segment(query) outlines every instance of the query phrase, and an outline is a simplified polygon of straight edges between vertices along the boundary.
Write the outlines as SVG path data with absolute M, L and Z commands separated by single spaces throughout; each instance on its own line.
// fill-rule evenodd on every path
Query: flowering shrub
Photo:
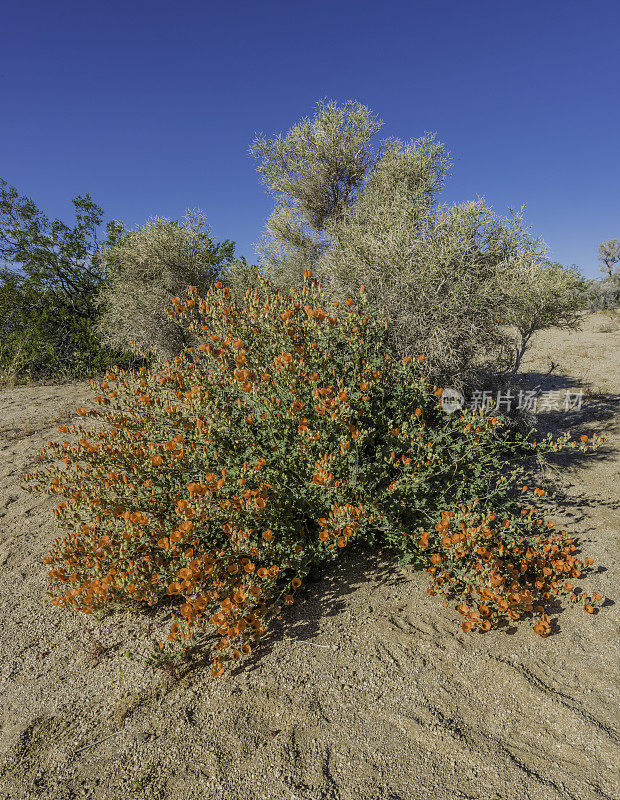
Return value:
M 173 618 L 167 641 L 157 643 L 161 651 L 175 653 L 212 643 L 214 676 L 222 674 L 227 664 L 248 654 L 274 615 L 291 602 L 312 565 L 336 558 L 341 550 L 359 540 L 388 542 L 405 562 L 429 569 L 432 593 L 441 592 L 467 617 L 462 628 L 484 631 L 506 619 L 531 618 L 542 636 L 550 629 L 543 605 L 557 592 L 582 601 L 589 612 L 600 595 L 585 596 L 564 579 L 579 577 L 582 567 L 564 530 L 553 535 L 536 508 L 523 508 L 527 488 L 518 486 L 532 452 L 551 452 L 568 445 L 568 436 L 536 442 L 506 432 L 500 419 L 483 411 L 446 415 L 441 409 L 441 388 L 428 386 L 419 370 L 425 354 L 395 360 L 385 348 L 386 322 L 364 314 L 365 292 L 329 310 L 322 308 L 323 289 L 306 270 L 303 289 L 284 297 L 261 277 L 267 300 L 259 301 L 258 290 L 247 292 L 243 308 L 231 303 L 229 290 L 217 282 L 203 299 L 189 286 L 187 301 L 175 297 L 169 315 L 192 332 L 199 344 L 155 369 L 109 372 L 94 400 L 102 409 L 77 409 L 79 415 L 100 418 L 108 424 L 96 432 L 73 426 L 78 442 L 51 442 L 40 452 L 53 466 L 27 476 L 29 487 L 65 497 L 54 512 L 66 535 L 56 539 L 48 556 L 51 603 L 91 613 L 109 604 L 170 602 Z M 584 436 L 569 445 L 585 450 L 599 446 Z
M 594 604 L 604 599 L 596 592 L 589 596 L 577 589 L 569 579 L 580 577 L 583 564 L 573 555 L 576 549 L 573 539 L 567 538 L 566 531 L 551 533 L 555 523 L 539 518 L 537 509 L 523 509 L 518 517 L 508 516 L 500 520 L 494 512 L 478 512 L 463 504 L 456 513 L 445 511 L 435 528 L 440 541 L 430 558 L 431 564 L 428 570 L 434 578 L 428 592 L 433 595 L 438 591 L 446 597 L 458 599 L 457 611 L 466 617 L 461 628 L 466 632 L 477 626 L 482 632 L 490 630 L 494 622 L 500 624 L 526 616 L 537 619 L 534 629 L 540 636 L 547 636 L 551 629 L 550 621 L 542 603 L 560 592 L 567 594 L 571 603 L 580 602 L 588 613 L 594 613 Z M 422 534 L 419 547 L 426 549 L 430 547 L 429 534 Z M 594 562 L 586 557 L 584 565 L 589 566 Z

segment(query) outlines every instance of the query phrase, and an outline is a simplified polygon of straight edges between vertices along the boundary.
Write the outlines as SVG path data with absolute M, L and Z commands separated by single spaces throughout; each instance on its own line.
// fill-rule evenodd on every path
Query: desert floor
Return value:
M 582 331 L 551 330 L 538 335 L 523 367 L 532 385 L 547 372 L 551 360 L 559 365 L 546 380 L 545 391 L 559 391 L 585 389 L 581 410 L 542 412 L 537 419 L 541 432 L 606 433 L 609 440 L 594 454 L 561 453 L 555 456 L 566 497 L 544 515 L 579 536 L 583 556 L 590 555 L 600 567 L 582 585 L 609 598 L 596 616 L 571 607 L 558 614 L 557 632 L 543 641 L 526 623 L 513 633 L 463 634 L 456 613 L 426 594 L 427 575 L 394 567 L 383 552 L 348 553 L 322 581 L 308 585 L 247 667 L 216 681 L 206 669 L 195 669 L 179 679 L 143 664 L 152 638 L 167 628 L 165 612 L 148 616 L 111 615 L 100 621 L 53 607 L 46 601 L 47 567 L 40 562 L 58 533 L 52 513 L 56 498 L 19 489 L 25 473 L 34 470 L 39 450 L 57 431 L 94 397 L 89 382 L 27 386 L 0 390 L 0 798 L 127 798 L 266 800 L 586 800 L 619 798 L 617 709 L 618 691 L 618 587 L 620 331 L 607 314 L 584 315 Z

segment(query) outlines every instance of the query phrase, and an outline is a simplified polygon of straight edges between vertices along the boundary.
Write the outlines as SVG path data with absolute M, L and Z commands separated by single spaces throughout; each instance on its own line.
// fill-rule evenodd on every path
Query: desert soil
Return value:
M 600 565 L 583 586 L 603 592 L 609 600 L 596 616 L 570 607 L 558 614 L 557 632 L 543 641 L 526 624 L 511 633 L 463 634 L 456 612 L 426 594 L 426 575 L 395 567 L 384 552 L 344 553 L 341 563 L 319 582 L 308 585 L 250 663 L 235 674 L 214 680 L 206 668 L 196 668 L 180 679 L 144 664 L 153 637 L 167 629 L 165 612 L 137 617 L 116 612 L 100 621 L 58 609 L 46 602 L 46 567 L 40 561 L 59 532 L 53 518 L 54 497 L 20 490 L 24 475 L 35 468 L 39 450 L 67 420 L 79 421 L 74 409 L 91 403 L 93 393 L 88 382 L 9 388 L 0 392 L 0 799 L 127 798 L 262 800 L 585 800 L 619 798 L 617 709 L 618 689 L 618 582 L 620 333 L 605 314 L 584 315 L 581 331 L 550 330 L 538 335 L 523 367 L 532 386 L 556 362 L 544 391 L 585 390 L 581 410 L 544 412 L 537 417 L 541 432 L 607 433 L 607 443 L 593 455 L 558 454 L 556 462 L 566 495 L 546 516 L 579 536 L 583 551 Z

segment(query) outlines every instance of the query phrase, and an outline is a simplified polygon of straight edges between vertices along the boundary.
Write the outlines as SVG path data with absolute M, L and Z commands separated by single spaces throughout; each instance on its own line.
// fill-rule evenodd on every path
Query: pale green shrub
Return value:
M 282 292 L 302 286 L 303 269 L 313 269 L 331 300 L 342 300 L 366 285 L 373 311 L 387 314 L 389 346 L 400 356 L 426 353 L 425 370 L 428 380 L 462 389 L 479 384 L 482 375 L 511 375 L 519 364 L 534 330 L 558 324 L 569 327 L 577 324 L 579 276 L 549 262 L 544 244 L 530 235 L 523 222 L 523 209 L 502 220 L 480 200 L 448 207 L 438 204 L 438 195 L 450 163 L 444 147 L 431 133 L 409 143 L 390 138 L 373 150 L 370 142 L 382 124 L 364 106 L 351 102 L 342 107 L 321 103 L 313 120 L 306 119 L 276 139 L 257 138 L 250 152 L 261 159 L 259 170 L 277 202 L 259 247 L 261 265 Z
M 100 261 L 105 273 L 105 280 L 101 288 L 99 302 L 102 312 L 97 328 L 103 343 L 129 352 L 133 340 L 140 348 L 166 358 L 174 357 L 191 342 L 186 331 L 169 319 L 164 309 L 173 296 L 186 294 L 188 285 L 196 285 L 201 292 L 205 292 L 217 278 L 221 269 L 233 258 L 235 244 L 228 240 L 215 244 L 201 211 L 187 211 L 183 222 L 155 217 L 149 220 L 143 227 L 127 231 L 122 227 L 112 242 L 100 250 Z

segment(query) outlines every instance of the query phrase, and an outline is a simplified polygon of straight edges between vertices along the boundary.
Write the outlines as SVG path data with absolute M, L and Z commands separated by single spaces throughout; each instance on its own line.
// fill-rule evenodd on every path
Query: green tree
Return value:
M 4 262 L 2 274 L 20 275 L 32 285 L 52 289 L 59 294 L 78 316 L 92 318 L 94 314 L 94 303 L 101 277 L 101 273 L 95 255 L 98 248 L 98 232 L 103 220 L 103 210 L 93 202 L 89 194 L 72 199 L 77 223 L 72 228 L 58 219 L 51 221 L 43 215 L 30 198 L 20 196 L 15 187 L 9 186 L 5 180 L 0 179 L 0 256 Z
M 117 354 L 101 347 L 92 326 L 98 314 L 96 303 L 102 276 L 97 256 L 99 244 L 98 235 L 103 219 L 103 211 L 88 194 L 74 198 L 75 224 L 71 226 L 58 219 L 50 220 L 40 211 L 32 199 L 20 195 L 16 189 L 0 178 L 0 367 L 5 377 L 30 376 L 75 375 L 96 371 L 115 361 Z M 112 222 L 107 225 L 108 236 L 114 236 L 119 224 Z

